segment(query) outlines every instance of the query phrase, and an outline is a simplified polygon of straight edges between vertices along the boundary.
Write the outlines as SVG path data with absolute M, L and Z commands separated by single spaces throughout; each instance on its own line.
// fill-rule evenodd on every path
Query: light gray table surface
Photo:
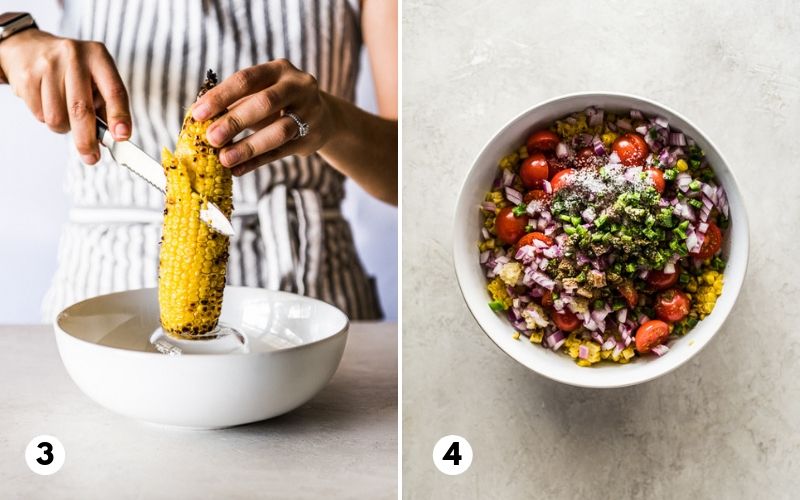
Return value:
M 769 499 L 800 497 L 800 329 L 797 325 L 800 296 L 800 139 L 800 6 L 797 2 L 713 1 L 696 2 L 564 1 L 405 0 L 403 19 L 403 289 L 403 496 L 411 499 L 472 498 Z M 504 354 L 486 337 L 470 315 L 458 289 L 452 265 L 452 213 L 461 183 L 482 145 L 509 120 L 535 103 L 570 92 L 598 90 L 629 92 L 660 101 L 683 114 L 703 130 L 724 154 L 740 183 L 751 225 L 751 249 L 748 273 L 739 300 L 722 331 L 697 357 L 676 371 L 642 386 L 604 391 L 573 388 L 537 376 Z M 471 468 L 461 476 L 445 476 L 435 469 L 430 456 L 435 442 L 447 433 L 466 436 L 475 452 Z
M 259 423 L 215 431 L 185 431 L 151 425 L 119 416 L 95 404 L 76 387 L 61 364 L 51 326 L 0 327 L 0 499 L 75 499 L 324 498 L 397 498 L 397 326 L 393 323 L 353 322 L 341 364 L 328 386 L 307 404 L 288 414 Z M 37 476 L 26 467 L 23 454 L 28 441 L 41 433 L 57 436 L 67 450 L 63 469 L 51 476 Z

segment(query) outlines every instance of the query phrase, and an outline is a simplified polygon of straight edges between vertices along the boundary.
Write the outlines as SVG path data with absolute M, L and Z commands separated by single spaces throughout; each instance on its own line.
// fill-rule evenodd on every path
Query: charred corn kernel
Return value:
M 515 331 L 512 335 L 512 338 L 515 340 L 519 340 L 520 336 L 520 332 Z
M 589 360 L 581 359 L 577 360 L 577 362 L 578 366 L 586 367 L 591 366 L 592 364 Z
M 526 146 L 522 146 L 518 151 L 518 155 L 519 159 L 524 159 L 528 157 L 529 156 L 528 153 L 527 148 Z
M 500 161 L 498 166 L 502 169 L 509 169 L 513 170 L 516 166 L 519 161 L 520 157 L 518 152 L 516 152 L 503 157 Z
M 687 162 L 683 159 L 679 159 L 676 163 L 676 168 L 678 172 L 684 172 L 688 170 L 688 166 Z
M 493 299 L 491 300 L 503 303 L 505 310 L 512 306 L 513 300 L 508 294 L 505 285 L 500 278 L 496 278 L 487 284 L 487 289 Z
M 209 201 L 215 203 L 228 218 L 232 213 L 232 184 L 231 171 L 220 164 L 217 149 L 209 145 L 205 138 L 206 130 L 213 120 L 196 122 L 189 111 L 185 117 L 174 154 L 164 148 L 162 162 L 167 179 L 166 206 L 164 213 L 163 236 L 160 253 L 158 292 L 162 326 L 169 335 L 184 338 L 193 338 L 206 334 L 215 328 L 221 311 L 228 255 L 228 238 L 212 230 L 200 220 L 200 211 L 206 208 Z M 210 70 L 200 95 L 216 84 L 216 76 Z
M 496 204 L 498 204 L 504 201 L 504 194 L 500 191 L 492 191 L 487 194 L 486 201 L 492 202 Z
M 691 278 L 689 282 L 688 282 L 686 286 L 686 290 L 693 293 L 697 291 L 698 286 L 697 284 L 697 280 L 693 278 Z
M 536 331 L 532 332 L 529 339 L 531 343 L 540 344 L 542 343 L 543 337 L 543 331 Z
M 605 360 L 609 359 L 611 356 L 613 352 L 613 350 L 602 350 L 600 354 L 601 358 Z
M 602 133 L 601 139 L 605 147 L 610 147 L 617 138 L 619 136 L 615 133 L 610 131 L 603 134 Z

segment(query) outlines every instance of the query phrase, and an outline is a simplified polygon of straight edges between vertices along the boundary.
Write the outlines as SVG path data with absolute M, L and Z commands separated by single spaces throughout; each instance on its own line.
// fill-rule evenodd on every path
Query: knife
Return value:
M 162 193 L 166 195 L 166 177 L 161 164 L 149 156 L 136 145 L 130 141 L 116 142 L 109 132 L 107 124 L 100 118 L 96 116 L 97 139 L 108 148 L 115 161 L 143 179 Z M 232 236 L 236 233 L 231 223 L 214 203 L 208 201 L 206 210 L 201 210 L 200 219 L 213 229 L 226 236 Z

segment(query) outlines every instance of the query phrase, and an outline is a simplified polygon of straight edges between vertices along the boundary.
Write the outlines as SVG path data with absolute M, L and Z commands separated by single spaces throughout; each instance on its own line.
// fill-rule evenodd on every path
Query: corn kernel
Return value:
M 679 159 L 676 163 L 676 169 L 680 172 L 684 172 L 688 170 L 688 166 L 687 162 L 683 159 Z

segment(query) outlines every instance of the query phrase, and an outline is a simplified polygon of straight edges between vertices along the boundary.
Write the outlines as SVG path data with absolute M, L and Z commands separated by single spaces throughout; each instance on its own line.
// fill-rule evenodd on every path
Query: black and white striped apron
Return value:
M 133 140 L 154 158 L 160 158 L 162 146 L 173 150 L 184 112 L 192 102 L 207 68 L 214 68 L 223 79 L 239 69 L 278 58 L 286 58 L 296 66 L 316 76 L 323 91 L 353 101 L 361 43 L 359 0 L 66 0 L 62 27 L 67 36 L 104 42 L 116 62 L 130 95 L 134 126 Z M 340 211 L 344 177 L 315 154 L 307 158 L 288 157 L 234 180 L 234 224 L 237 234 L 231 241 L 228 283 L 294 292 L 319 298 L 342 308 L 353 319 L 376 319 L 381 317 L 374 280 L 365 273 L 355 249 L 350 228 Z M 58 270 L 42 307 L 47 321 L 67 305 L 91 296 L 127 289 L 156 286 L 163 195 L 113 162 L 105 150 L 98 166 L 83 166 L 72 147 L 66 180 L 73 207 L 60 241 Z

